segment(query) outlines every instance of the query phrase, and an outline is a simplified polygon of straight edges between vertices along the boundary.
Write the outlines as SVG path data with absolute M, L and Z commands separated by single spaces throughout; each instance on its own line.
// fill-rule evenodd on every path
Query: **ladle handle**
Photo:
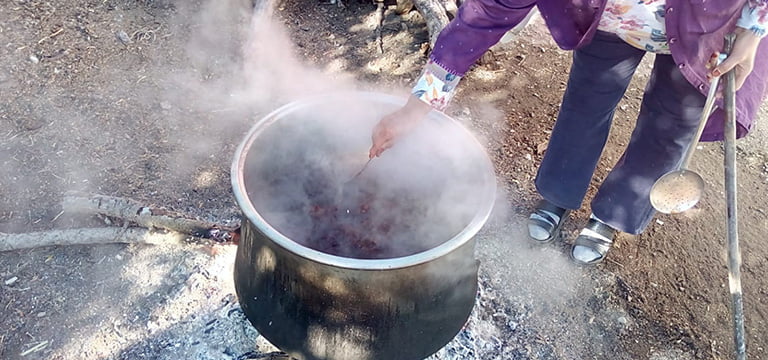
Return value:
M 687 169 L 693 156 L 696 147 L 700 139 L 708 119 L 712 112 L 716 98 L 717 91 L 720 77 L 714 77 L 710 82 L 709 89 L 696 132 L 684 155 L 683 160 L 679 168 L 682 169 Z M 717 63 L 718 66 L 728 55 L 729 51 L 726 51 L 718 56 Z
M 349 181 L 356 179 L 357 177 L 361 175 L 371 162 L 373 159 L 374 158 L 369 158 L 364 165 Z

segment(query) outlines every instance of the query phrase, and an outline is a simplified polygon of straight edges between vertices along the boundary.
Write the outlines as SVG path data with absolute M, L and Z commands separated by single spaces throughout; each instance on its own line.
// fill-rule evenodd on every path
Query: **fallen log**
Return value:
M 123 228 L 113 227 L 105 227 L 103 228 L 89 228 L 54 230 L 48 231 L 25 233 L 0 233 L 0 252 L 52 246 L 88 245 L 115 243 L 160 245 L 161 244 L 184 244 L 190 235 L 167 231 L 160 231 L 134 227 Z
M 69 195 L 63 199 L 62 204 L 64 212 L 72 214 L 94 215 L 98 214 L 149 229 L 161 229 L 213 240 L 220 242 L 236 242 L 239 231 L 239 226 L 226 226 L 207 221 L 185 214 L 168 210 L 162 207 L 150 206 L 143 204 L 131 199 L 100 195 L 79 196 Z
M 206 239 L 221 243 L 237 244 L 239 240 L 239 224 L 227 226 L 204 220 L 179 212 L 174 212 L 157 206 L 147 206 L 131 199 L 100 195 L 79 196 L 75 195 L 66 195 L 62 203 L 63 213 L 78 214 L 91 216 L 100 215 L 113 220 L 107 223 L 122 226 L 116 227 L 65 229 L 26 233 L 0 233 L 0 252 L 51 246 L 86 245 L 117 243 L 138 244 L 181 244 L 190 243 L 194 239 Z

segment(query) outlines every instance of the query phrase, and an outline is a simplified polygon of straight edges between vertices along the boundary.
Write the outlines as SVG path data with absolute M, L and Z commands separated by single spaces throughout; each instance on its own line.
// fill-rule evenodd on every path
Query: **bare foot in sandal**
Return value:
M 583 228 L 578 236 L 575 240 L 572 248 L 571 255 L 572 259 L 576 262 L 583 265 L 592 265 L 601 262 L 606 256 L 613 244 L 613 239 L 617 231 L 593 216 L 591 216 L 587 225 Z
M 550 242 L 559 236 L 562 225 L 569 214 L 570 210 L 561 208 L 542 199 L 538 203 L 534 212 L 530 214 L 528 221 L 529 238 L 541 244 Z

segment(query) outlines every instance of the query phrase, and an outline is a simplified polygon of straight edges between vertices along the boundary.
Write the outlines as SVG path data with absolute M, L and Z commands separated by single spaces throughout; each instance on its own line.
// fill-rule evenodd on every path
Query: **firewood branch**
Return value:
M 154 245 L 165 244 L 183 244 L 189 235 L 174 232 L 160 231 L 134 227 L 124 228 L 110 227 L 108 228 L 89 228 L 58 230 L 16 234 L 0 233 L 0 252 L 51 246 L 86 245 L 113 243 L 140 244 L 150 244 Z
M 69 195 L 64 198 L 62 205 L 65 212 L 71 214 L 100 215 L 117 221 L 111 223 L 122 223 L 122 227 L 87 228 L 54 230 L 29 233 L 0 233 L 0 252 L 49 246 L 86 245 L 116 243 L 143 244 L 180 244 L 189 243 L 189 238 L 199 238 L 212 240 L 221 243 L 237 243 L 239 239 L 239 225 L 227 226 L 199 219 L 186 214 L 170 211 L 161 207 L 145 205 L 131 199 L 99 195 L 81 196 Z
M 81 196 L 69 195 L 64 198 L 62 205 L 65 212 L 70 213 L 90 215 L 98 214 L 149 229 L 161 229 L 213 240 L 221 242 L 236 241 L 238 226 L 226 226 L 203 220 L 182 213 L 170 211 L 161 207 L 145 205 L 131 199 L 100 195 Z

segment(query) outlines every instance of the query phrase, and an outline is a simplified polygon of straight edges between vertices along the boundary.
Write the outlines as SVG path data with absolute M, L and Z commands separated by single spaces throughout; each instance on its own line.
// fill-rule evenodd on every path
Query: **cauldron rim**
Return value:
M 245 187 L 244 170 L 249 149 L 261 133 L 282 116 L 302 108 L 316 104 L 326 103 L 340 98 L 349 101 L 350 97 L 357 97 L 363 100 L 374 101 L 399 106 L 405 105 L 406 99 L 392 95 L 370 92 L 350 92 L 346 91 L 314 96 L 291 102 L 273 111 L 256 122 L 236 150 L 231 170 L 231 178 L 234 196 L 244 216 L 267 237 L 272 241 L 290 252 L 307 259 L 335 267 L 360 270 L 382 270 L 404 268 L 426 263 L 450 253 L 472 239 L 482 227 L 490 216 L 496 197 L 496 181 L 493 166 L 482 146 L 467 128 L 454 119 L 441 112 L 433 111 L 427 116 L 431 118 L 440 118 L 450 121 L 467 135 L 467 139 L 480 150 L 482 165 L 486 174 L 485 185 L 481 191 L 482 201 L 475 216 L 462 230 L 450 239 L 437 246 L 421 252 L 401 257 L 381 259 L 359 259 L 333 255 L 309 248 L 302 245 L 284 235 L 268 223 L 255 208 L 248 195 Z

